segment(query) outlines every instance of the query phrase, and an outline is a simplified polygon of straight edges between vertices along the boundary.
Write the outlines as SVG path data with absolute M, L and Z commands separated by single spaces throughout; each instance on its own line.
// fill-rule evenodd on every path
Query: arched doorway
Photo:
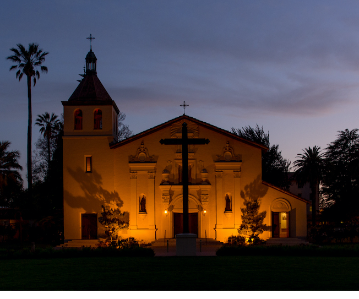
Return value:
M 178 234 L 183 232 L 183 196 L 182 194 L 178 196 L 171 202 L 170 209 L 172 213 L 172 223 L 173 235 L 174 237 Z M 198 235 L 199 229 L 199 212 L 201 204 L 197 198 L 193 195 L 189 195 L 189 205 L 188 203 L 189 211 L 189 232 Z
M 291 208 L 290 203 L 286 200 L 282 198 L 277 198 L 279 199 L 274 200 L 271 205 L 272 231 L 272 238 L 286 238 L 290 237 L 290 212 Z

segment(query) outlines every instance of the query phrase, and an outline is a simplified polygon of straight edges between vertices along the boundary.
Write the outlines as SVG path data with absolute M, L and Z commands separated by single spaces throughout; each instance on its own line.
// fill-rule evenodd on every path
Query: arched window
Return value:
M 82 111 L 80 109 L 76 109 L 78 110 L 75 110 L 74 115 L 74 129 L 77 130 L 82 130 Z
M 100 109 L 96 109 L 94 112 L 94 129 L 102 129 L 102 111 Z

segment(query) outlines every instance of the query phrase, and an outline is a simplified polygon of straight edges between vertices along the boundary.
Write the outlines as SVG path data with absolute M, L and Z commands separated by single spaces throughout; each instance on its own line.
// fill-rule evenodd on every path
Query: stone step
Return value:
M 266 241 L 266 245 L 288 245 L 288 246 L 304 244 L 308 246 L 309 242 L 305 240 L 297 238 L 271 238 Z
M 66 242 L 63 244 L 57 246 L 56 248 L 71 248 L 92 247 L 97 247 L 98 242 L 100 241 L 96 239 L 92 240 L 84 240 L 79 239 L 75 240 L 70 240 Z M 151 243 L 151 247 L 166 247 L 168 242 L 169 247 L 175 247 L 176 245 L 176 240 L 175 238 L 167 239 L 162 238 L 155 241 Z M 196 241 L 197 246 L 201 245 L 204 246 L 215 246 L 220 247 L 224 244 L 223 243 L 210 238 L 204 239 L 206 238 L 197 238 Z
M 161 238 L 151 243 L 151 247 L 160 247 L 167 246 L 167 240 L 168 242 L 169 247 L 175 247 L 176 245 L 176 240 L 175 238 L 167 239 Z M 224 244 L 223 243 L 213 239 L 209 238 L 205 239 L 206 238 L 197 238 L 196 241 L 197 246 L 199 246 L 201 242 L 202 247 L 203 246 L 216 246 L 220 247 Z

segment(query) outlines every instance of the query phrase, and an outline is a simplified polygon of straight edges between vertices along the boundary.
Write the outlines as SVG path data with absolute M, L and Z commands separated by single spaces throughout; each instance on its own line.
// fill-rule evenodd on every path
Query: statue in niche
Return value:
M 225 211 L 232 211 L 231 200 L 228 194 L 226 194 L 225 199 L 226 202 Z
M 146 212 L 146 199 L 144 195 L 143 195 L 141 199 L 140 197 L 139 208 L 140 206 L 139 212 L 147 213 Z

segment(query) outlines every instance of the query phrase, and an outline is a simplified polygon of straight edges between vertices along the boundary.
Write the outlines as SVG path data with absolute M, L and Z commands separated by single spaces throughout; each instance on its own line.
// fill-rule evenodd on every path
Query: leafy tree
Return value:
M 259 209 L 260 205 L 259 199 L 245 199 L 244 202 L 245 208 L 241 208 L 242 216 L 242 223 L 238 231 L 241 236 L 246 236 L 249 243 L 256 243 L 260 240 L 259 235 L 263 233 L 264 231 L 268 230 L 268 226 L 265 224 L 263 222 L 266 216 L 266 211 L 259 213 Z
M 269 188 L 262 184 L 260 176 L 258 176 L 253 182 L 245 186 L 243 191 L 241 191 L 240 195 L 244 201 L 244 208 L 241 208 L 242 216 L 242 223 L 238 230 L 240 236 L 245 237 L 248 241 L 248 243 L 256 244 L 261 242 L 259 235 L 266 231 L 270 228 L 265 224 L 263 222 L 266 216 L 266 211 L 259 213 L 260 203 L 261 198 L 263 198 L 267 192 L 268 189 Z
M 20 155 L 18 151 L 9 151 L 8 148 L 10 145 L 10 141 L 0 141 L 0 206 L 8 206 L 12 203 L 14 198 L 21 189 L 22 187 L 22 179 L 19 170 L 23 170 L 21 166 L 18 162 Z
M 32 77 L 34 86 L 36 85 L 36 79 L 40 79 L 40 73 L 37 69 L 39 66 L 41 71 L 47 73 L 48 70 L 47 67 L 42 65 L 45 60 L 45 56 L 48 55 L 48 52 L 43 52 L 37 44 L 31 43 L 27 51 L 22 44 L 17 44 L 17 48 L 12 48 L 9 50 L 13 52 L 13 55 L 6 58 L 16 64 L 10 67 L 10 71 L 17 69 L 16 76 L 20 81 L 25 74 L 27 78 L 28 102 L 28 120 L 27 155 L 27 175 L 28 183 L 29 195 L 31 198 L 32 182 L 32 115 L 31 92 L 31 83 Z
M 283 158 L 280 150 L 279 152 L 279 145 L 270 145 L 269 136 L 269 132 L 267 133 L 264 132 L 263 127 L 256 126 L 255 128 L 250 127 L 250 126 L 239 129 L 232 128 L 232 133 L 237 135 L 248 140 L 261 144 L 267 147 L 268 151 L 262 154 L 262 176 L 263 180 L 269 183 L 285 189 L 289 189 L 290 182 L 288 176 L 289 167 L 291 162 Z
M 312 222 L 313 226 L 316 225 L 316 214 L 317 210 L 316 201 L 319 195 L 319 185 L 323 175 L 324 167 L 324 155 L 320 151 L 320 147 L 315 146 L 312 148 L 305 148 L 301 154 L 297 154 L 297 159 L 294 163 L 294 167 L 296 168 L 295 177 L 298 183 L 303 184 L 309 181 L 311 190 L 312 210 Z
M 344 221 L 352 219 L 359 215 L 359 140 L 358 129 L 349 130 L 347 129 L 343 131 L 340 131 L 336 140 L 327 146 L 325 154 L 325 170 L 323 174 L 323 186 L 322 190 L 324 201 L 334 203 L 327 209 L 323 213 L 338 221 Z
M 50 115 L 47 111 L 43 114 L 38 116 L 35 123 L 37 125 L 40 127 L 40 132 L 44 137 L 46 139 L 47 163 L 49 167 L 51 161 L 52 147 L 51 141 L 56 138 L 56 133 L 61 130 L 61 124 L 57 117 L 58 116 L 53 113 Z
M 105 227 L 105 232 L 108 237 L 112 240 L 112 238 L 117 238 L 119 230 L 126 228 L 129 226 L 129 216 L 128 212 L 121 212 L 120 209 L 121 204 L 117 203 L 115 208 L 111 208 L 110 206 L 106 206 L 102 205 L 102 211 L 101 215 L 98 219 L 101 224 Z

